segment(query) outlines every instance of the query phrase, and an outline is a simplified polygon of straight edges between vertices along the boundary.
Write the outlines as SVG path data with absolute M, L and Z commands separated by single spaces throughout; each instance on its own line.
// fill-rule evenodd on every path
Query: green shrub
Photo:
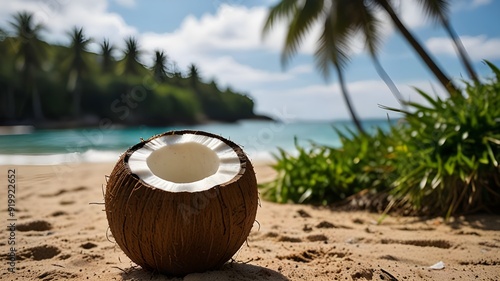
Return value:
M 340 148 L 330 147 L 313 143 L 307 148 L 301 146 L 295 141 L 297 155 L 292 155 L 281 149 L 279 155 L 275 155 L 276 163 L 273 167 L 278 173 L 277 179 L 262 186 L 264 198 L 277 202 L 284 203 L 290 202 L 299 203 L 316 203 L 327 204 L 341 200 L 364 189 L 369 188 L 380 190 L 385 190 L 391 181 L 393 167 L 395 144 L 382 130 L 378 129 L 373 135 L 357 135 L 351 131 L 344 133 L 336 129 L 341 141 Z
M 445 215 L 446 217 L 458 213 L 467 213 L 483 210 L 499 209 L 500 199 L 500 70 L 488 62 L 496 76 L 487 83 L 478 85 L 466 84 L 466 98 L 455 97 L 444 100 L 439 98 L 433 98 L 421 91 L 417 92 L 428 101 L 429 105 L 409 103 L 410 111 L 397 110 L 403 113 L 406 123 L 401 128 L 401 140 L 408 149 L 398 151 L 396 170 L 399 178 L 394 182 L 392 192 L 399 200 L 399 204 L 404 204 L 420 213 Z

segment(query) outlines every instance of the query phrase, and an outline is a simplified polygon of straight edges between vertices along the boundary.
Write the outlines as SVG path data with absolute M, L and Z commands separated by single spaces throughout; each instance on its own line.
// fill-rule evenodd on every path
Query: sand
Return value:
M 188 275 L 183 278 L 173 278 L 145 271 L 131 262 L 119 247 L 107 239 L 107 222 L 104 211 L 102 187 L 105 182 L 105 175 L 110 173 L 114 163 L 85 163 L 54 166 L 0 166 L 1 192 L 1 220 L 4 225 L 0 231 L 1 280 L 237 280 L 411 280 L 500 280 L 500 216 L 480 215 L 454 218 L 449 224 L 438 218 L 403 217 L 389 216 L 377 225 L 380 214 L 357 211 L 347 212 L 328 208 L 305 205 L 281 205 L 263 201 L 257 215 L 257 220 L 246 243 L 232 261 L 219 270 Z M 6 198 L 8 169 L 16 169 L 16 222 L 15 240 L 16 256 L 15 273 L 9 272 L 8 259 L 11 245 L 7 245 L 10 234 Z M 265 165 L 256 165 L 258 180 L 262 182 L 273 177 L 273 170 Z M 443 269 L 432 269 L 428 268 L 441 261 L 445 264 Z

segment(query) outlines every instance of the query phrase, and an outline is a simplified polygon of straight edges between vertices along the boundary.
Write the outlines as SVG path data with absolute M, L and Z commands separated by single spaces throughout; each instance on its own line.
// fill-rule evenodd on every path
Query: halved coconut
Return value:
M 185 130 L 169 132 L 155 136 L 128 149 L 119 159 L 108 180 L 105 197 L 105 208 L 110 229 L 116 242 L 130 259 L 144 268 L 173 275 L 183 275 L 195 272 L 201 272 L 220 267 L 235 254 L 247 238 L 255 220 L 258 203 L 258 194 L 256 180 L 252 165 L 240 147 L 234 143 L 219 136 L 205 132 Z

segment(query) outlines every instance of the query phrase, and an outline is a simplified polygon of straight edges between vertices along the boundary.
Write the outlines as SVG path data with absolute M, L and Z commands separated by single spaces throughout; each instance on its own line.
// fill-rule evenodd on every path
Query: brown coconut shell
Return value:
M 187 130 L 183 131 L 174 131 L 155 136 L 130 148 L 120 157 L 108 179 L 105 196 L 105 209 L 110 230 L 117 244 L 132 261 L 144 268 L 166 274 L 180 276 L 195 272 L 201 272 L 219 268 L 235 254 L 246 240 L 254 223 L 258 204 L 258 192 L 255 174 L 251 163 L 241 148 L 233 142 L 216 135 L 204 132 Z M 199 192 L 168 192 L 149 185 L 132 173 L 128 165 L 128 159 L 132 153 L 154 138 L 172 134 L 187 134 L 185 133 L 202 135 L 221 140 L 236 152 L 240 160 L 240 171 L 232 180 Z

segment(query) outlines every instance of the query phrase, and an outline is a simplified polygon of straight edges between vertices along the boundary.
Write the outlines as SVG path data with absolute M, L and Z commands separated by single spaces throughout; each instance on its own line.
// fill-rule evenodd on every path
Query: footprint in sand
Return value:
M 276 240 L 280 242 L 285 242 L 298 243 L 302 242 L 302 239 L 296 237 L 286 236 L 281 236 Z
M 268 232 L 263 235 L 262 236 L 263 239 L 270 238 L 275 238 L 279 236 L 279 234 L 275 232 Z
M 320 222 L 317 226 L 316 224 L 316 228 L 324 228 L 326 229 L 333 228 L 337 227 L 334 224 L 327 221 L 324 221 Z
M 355 273 L 351 274 L 351 278 L 354 280 L 362 279 L 363 280 L 373 280 L 374 272 L 374 270 L 372 269 L 368 269 L 364 268 L 356 271 Z
M 335 225 L 332 223 L 327 221 L 323 221 L 316 225 L 316 228 L 322 228 L 326 229 L 333 228 L 350 229 L 352 229 L 352 227 L 341 225 Z
M 85 243 L 79 246 L 82 248 L 85 249 L 91 249 L 97 247 L 97 245 L 91 242 L 86 242 L 88 243 Z
M 400 240 L 386 239 L 382 239 L 381 242 L 383 244 L 399 244 L 416 246 L 421 247 L 434 247 L 444 249 L 448 249 L 452 247 L 453 245 L 449 241 L 443 240 Z
M 75 201 L 71 200 L 64 200 L 60 202 L 60 205 L 71 205 L 75 203 Z
M 299 243 L 303 241 L 302 240 L 301 238 L 284 235 L 281 235 L 275 232 L 268 232 L 256 238 L 255 240 L 259 241 L 260 240 L 271 240 L 275 241 L 282 242 Z
M 298 215 L 303 218 L 311 218 L 312 216 L 308 213 L 302 209 L 301 209 L 297 211 Z
M 478 243 L 479 245 L 491 248 L 500 248 L 500 244 L 495 243 L 493 242 L 487 241 L 483 241 Z
M 500 260 L 486 260 L 482 259 L 478 261 L 462 261 L 458 263 L 461 265 L 475 265 L 492 266 L 499 266 L 500 264 Z
M 48 245 L 41 245 L 43 246 L 38 246 L 29 248 L 24 250 L 19 254 L 19 258 L 22 259 L 32 259 L 36 261 L 44 260 L 46 259 L 50 259 L 56 256 L 60 253 L 61 253 L 60 249 L 54 246 Z
M 311 235 L 307 236 L 307 240 L 311 242 L 326 241 L 328 241 L 328 239 L 325 235 L 321 234 L 314 234 L 316 235 Z
M 281 260 L 285 259 L 290 260 L 297 262 L 308 263 L 324 255 L 324 254 L 318 251 L 313 249 L 309 249 L 300 253 L 283 256 L 277 256 L 277 258 Z
M 16 225 L 16 229 L 21 232 L 32 231 L 45 231 L 50 230 L 52 229 L 52 225 L 48 222 L 43 220 L 36 220 L 38 221 L 34 221 L 25 223 L 21 223 Z
M 63 211 L 55 211 L 55 212 L 51 214 L 51 216 L 56 217 L 61 216 L 68 215 L 68 213 Z
M 392 255 L 382 255 L 384 256 L 380 256 L 379 259 L 382 259 L 392 261 L 398 261 L 400 260 L 396 257 Z
M 88 189 L 87 187 L 81 186 L 69 190 L 65 189 L 62 189 L 54 193 L 46 194 L 41 194 L 40 197 L 56 197 L 66 193 L 75 192 L 84 191 Z
M 74 279 L 78 277 L 80 277 L 76 274 L 67 272 L 57 270 L 53 270 L 51 271 L 45 272 L 39 275 L 37 278 L 43 281 L 49 281 L 67 279 Z

